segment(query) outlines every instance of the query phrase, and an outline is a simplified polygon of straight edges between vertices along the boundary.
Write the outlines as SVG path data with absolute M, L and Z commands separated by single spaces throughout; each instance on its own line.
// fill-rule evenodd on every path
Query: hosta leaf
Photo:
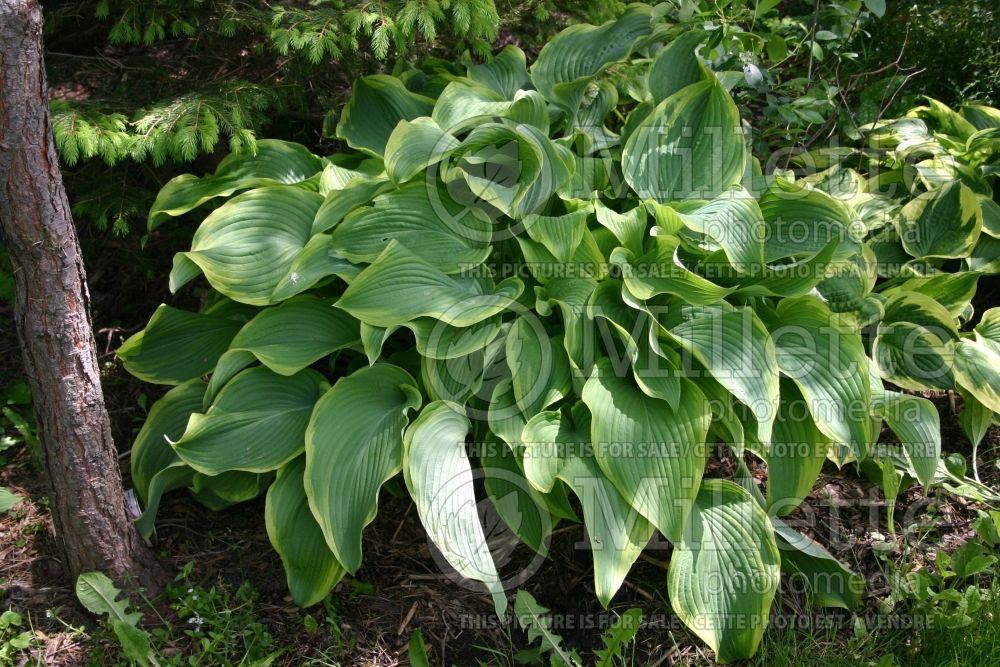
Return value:
M 710 371 L 712 377 L 749 408 L 757 421 L 757 438 L 765 444 L 771 438 L 771 427 L 777 413 L 779 392 L 778 371 L 774 345 L 765 327 L 749 308 L 742 308 L 730 311 L 706 310 L 703 316 L 695 317 L 670 328 L 669 333 L 676 340 Z
M 568 183 L 576 166 L 572 154 L 567 148 L 551 141 L 545 132 L 527 124 L 512 126 L 493 123 L 478 126 L 468 135 L 454 154 L 455 163 L 471 192 L 478 198 L 507 215 L 516 219 L 541 211 L 552 195 Z
M 376 517 L 378 494 L 382 484 L 402 470 L 402 434 L 407 422 L 406 412 L 420 407 L 421 399 L 415 381 L 406 371 L 390 364 L 378 363 L 340 379 L 316 404 L 306 432 L 306 458 L 305 487 L 311 509 L 322 530 L 328 546 L 348 572 L 355 573 L 361 564 L 361 540 L 363 528 Z
M 981 235 L 971 255 L 966 259 L 969 271 L 980 272 L 993 275 L 1000 273 L 1000 239 L 987 235 Z
M 390 135 L 385 150 L 385 169 L 390 178 L 397 184 L 406 182 L 430 166 L 435 164 L 451 151 L 459 145 L 459 141 L 451 134 L 442 129 L 431 118 L 422 117 L 409 121 L 401 121 Z
M 590 208 L 586 208 L 558 216 L 551 216 L 529 215 L 523 221 L 525 229 L 532 240 L 543 245 L 559 262 L 569 263 L 583 239 L 586 229 L 586 222 L 591 212 Z
M 344 311 L 334 308 L 332 301 L 309 295 L 300 295 L 272 308 L 263 310 L 246 324 L 233 339 L 229 349 L 220 361 L 210 381 L 209 401 L 234 374 L 256 359 L 274 372 L 284 376 L 293 375 L 333 352 L 360 342 L 360 323 Z
M 526 57 L 522 50 L 515 45 L 508 44 L 485 63 L 470 65 L 467 70 L 467 75 L 469 79 L 486 86 L 507 99 L 511 99 L 517 91 L 528 87 L 530 80 L 526 65 Z
M 668 589 L 672 607 L 685 624 L 715 651 L 717 660 L 724 663 L 749 657 L 755 652 L 767 625 L 770 607 L 780 579 L 780 556 L 768 516 L 747 491 L 730 481 L 714 479 L 704 481 L 698 494 L 682 541 L 675 547 L 668 572 Z
M 637 298 L 643 300 L 662 294 L 676 295 L 688 303 L 701 305 L 713 304 L 723 299 L 735 289 L 722 287 L 700 276 L 682 265 L 675 254 L 680 242 L 676 237 L 656 236 L 653 247 L 647 254 L 637 258 L 625 248 L 616 248 L 611 255 L 611 262 L 620 268 L 626 286 L 629 292 Z
M 766 493 L 768 513 L 783 517 L 792 512 L 810 492 L 821 470 L 832 442 L 817 427 L 797 387 L 786 378 L 781 385 L 781 403 L 770 444 L 765 447 L 768 472 Z
M 544 497 L 529 485 L 524 484 L 524 474 L 520 466 L 520 456 L 512 451 L 511 446 L 493 439 L 480 445 L 479 460 L 484 475 L 483 486 L 495 509 L 503 521 L 518 538 L 541 556 L 547 555 L 549 535 L 553 526 L 552 517 L 546 505 Z
M 596 210 L 596 218 L 599 224 L 611 231 L 622 246 L 637 255 L 642 255 L 645 241 L 647 235 L 646 208 L 641 205 L 621 213 L 611 209 L 597 201 L 595 202 Z
M 1000 110 L 994 108 L 981 105 L 969 104 L 963 104 L 958 112 L 978 130 L 993 128 L 1000 128 Z
M 452 133 L 460 133 L 483 123 L 502 118 L 532 126 L 546 133 L 549 127 L 549 119 L 547 107 L 541 95 L 535 91 L 518 91 L 508 98 L 483 85 L 464 79 L 454 80 L 443 90 L 436 103 L 432 115 L 433 121 L 441 128 Z
M 625 180 L 639 196 L 662 202 L 686 199 L 713 199 L 741 181 L 748 158 L 738 111 L 732 99 L 716 78 L 690 85 L 661 102 L 628 137 L 622 156 L 622 167 Z
M 962 317 L 976 292 L 979 273 L 978 272 L 945 273 L 931 276 L 911 278 L 895 284 L 885 289 L 882 294 L 888 298 L 904 292 L 914 292 L 919 293 L 936 301 L 947 309 L 953 317 Z
M 605 360 L 600 362 L 583 389 L 582 398 L 593 415 L 592 436 L 597 464 L 631 505 L 648 519 L 671 541 L 679 540 L 687 516 L 694 502 L 707 456 L 705 441 L 711 418 L 705 396 L 690 382 L 683 383 L 679 407 L 674 411 L 667 402 L 645 396 L 629 379 L 614 376 L 610 363 Z
M 344 108 L 336 130 L 337 136 L 353 148 L 377 157 L 382 156 L 391 135 L 399 122 L 430 115 L 434 105 L 433 100 L 409 91 L 398 78 L 386 75 L 377 74 L 355 79 L 351 99 Z
M 844 239 L 832 258 L 838 260 L 850 257 L 858 248 L 856 235 L 860 233 L 854 222 L 854 215 L 848 205 L 822 191 L 778 178 L 761 197 L 759 206 L 767 226 L 764 244 L 765 261 L 771 262 L 783 258 L 819 253 L 834 239 Z
M 147 491 L 147 501 L 142 513 L 135 521 L 136 529 L 142 537 L 148 538 L 153 534 L 155 526 L 155 519 L 162 496 L 171 491 L 191 485 L 196 474 L 194 470 L 178 460 L 159 471 L 151 478 Z
M 191 250 L 180 255 L 199 267 L 216 290 L 236 301 L 253 305 L 267 305 L 271 303 L 271 295 L 312 236 L 313 219 L 323 200 L 320 195 L 292 186 L 271 186 L 253 190 L 236 197 L 217 209 L 203 221 L 193 237 Z
M 803 580 L 807 586 L 810 600 L 821 606 L 854 609 L 860 604 L 865 585 L 863 577 L 847 568 L 843 563 L 835 558 L 816 541 L 798 532 L 779 519 L 771 518 L 782 558 L 781 568 L 792 577 Z
M 994 412 L 1000 412 L 1000 355 L 988 346 L 971 340 L 960 340 L 954 347 L 954 365 L 956 383 L 977 399 L 986 407 Z
M 334 247 L 332 236 L 321 233 L 313 236 L 291 263 L 284 277 L 277 283 L 270 297 L 271 303 L 278 303 L 309 289 L 330 276 L 336 276 L 348 281 L 352 280 L 362 269 L 339 255 Z
M 148 231 L 152 231 L 172 217 L 180 216 L 217 197 L 227 197 L 238 191 L 267 185 L 300 183 L 310 178 L 323 169 L 323 161 L 299 144 L 270 139 L 256 141 L 256 153 L 244 151 L 230 153 L 219 165 L 214 175 L 201 178 L 186 174 L 171 179 L 159 192 L 150 211 L 148 219 Z
M 1000 355 L 1000 307 L 996 307 L 985 311 L 982 315 L 979 322 L 974 329 L 975 338 L 978 343 L 990 349 L 995 353 Z
M 927 296 L 913 292 L 898 292 L 887 300 L 882 321 L 878 325 L 877 334 L 872 349 L 872 356 L 882 377 L 903 388 L 917 391 L 928 389 L 953 389 L 952 355 L 945 343 L 958 338 L 958 331 L 950 314 L 942 305 Z
M 660 51 L 654 59 L 647 75 L 647 84 L 654 103 L 658 104 L 689 85 L 697 83 L 708 74 L 699 60 L 695 51 L 706 35 L 703 31 L 695 29 L 687 29 Z
M 432 183 L 420 180 L 408 183 L 396 190 L 377 196 L 372 205 L 357 209 L 346 217 L 332 232 L 332 246 L 339 255 L 354 263 L 372 263 L 394 239 L 420 258 L 449 275 L 481 264 L 491 252 L 491 222 L 481 211 L 458 204 Z
M 169 443 L 180 439 L 184 432 L 191 414 L 202 409 L 202 402 L 206 387 L 205 381 L 194 379 L 174 387 L 153 404 L 141 429 L 133 442 L 131 452 L 131 472 L 132 482 L 139 496 L 147 505 L 152 503 L 150 492 L 152 480 L 159 473 L 180 460 Z
M 626 57 L 638 39 L 650 33 L 651 16 L 649 7 L 635 4 L 628 7 L 618 19 L 596 27 L 578 24 L 565 29 L 543 47 L 531 69 L 531 78 L 536 88 L 549 100 L 571 111 L 575 111 L 590 79 L 611 64 Z
M 571 417 L 557 412 L 543 412 L 530 419 L 523 430 L 525 476 L 536 489 L 547 492 L 561 479 L 567 483 L 580 500 L 587 533 L 593 553 L 595 592 L 605 608 L 622 584 L 628 571 L 652 536 L 654 528 L 641 514 L 634 510 L 602 472 L 590 451 L 591 437 L 591 418 L 585 406 L 578 404 L 573 408 Z
M 361 206 L 369 203 L 376 196 L 392 189 L 394 185 L 385 177 L 363 178 L 354 180 L 343 189 L 329 193 L 317 213 L 312 226 L 312 233 L 317 234 L 328 231 L 338 225 L 348 213 Z
M 290 592 L 295 603 L 303 608 L 321 601 L 345 574 L 344 568 L 338 563 L 326 544 L 322 530 L 311 513 L 303 483 L 306 463 L 305 458 L 300 456 L 282 467 L 267 493 L 265 512 L 265 524 L 271 544 L 282 559 Z
M 277 375 L 263 366 L 240 372 L 222 388 L 206 412 L 193 414 L 182 437 L 173 445 L 177 454 L 187 465 L 207 475 L 217 475 L 226 471 L 267 472 L 276 469 L 302 452 L 304 445 L 304 432 L 314 405 L 322 393 L 326 382 L 320 374 L 308 369 L 290 376 Z
M 213 511 L 220 511 L 233 505 L 256 498 L 266 489 L 273 476 L 268 474 L 261 474 L 236 470 L 230 470 L 212 476 L 196 472 L 192 477 L 190 489 L 193 497 L 204 506 Z
M 746 190 L 740 188 L 722 194 L 714 200 L 689 213 L 676 213 L 685 227 L 711 239 L 723 249 L 730 263 L 738 273 L 756 275 L 762 271 L 764 263 L 763 245 L 766 231 L 764 219 L 757 203 Z
M 507 309 L 522 292 L 523 284 L 516 278 L 504 281 L 491 290 L 481 281 L 471 277 L 450 277 L 412 252 L 393 239 L 379 257 L 355 278 L 336 305 L 369 325 L 387 327 L 403 324 L 420 317 L 431 317 L 455 326 L 471 326 Z
M 116 353 L 131 374 L 147 382 L 162 384 L 178 384 L 206 374 L 212 369 L 242 325 L 241 321 L 203 313 L 191 313 L 161 303 L 145 328 L 125 341 Z
M 848 447 L 859 459 L 863 457 L 871 440 L 868 413 L 871 400 L 867 358 L 859 335 L 847 330 L 822 302 L 812 296 L 783 300 L 777 307 L 777 321 L 781 324 L 770 327 L 779 369 L 797 384 L 820 431 L 833 440 Z
M 526 417 L 531 417 L 565 396 L 570 388 L 570 369 L 565 352 L 557 340 L 549 337 L 540 320 L 534 317 L 520 316 L 514 323 L 506 337 L 505 343 L 507 363 L 511 370 L 513 391 L 517 405 Z
M 918 481 L 926 487 L 933 481 L 941 455 L 941 432 L 940 419 L 936 407 L 927 399 L 891 391 L 885 391 L 882 398 L 875 406 L 876 412 L 897 435 L 906 455 L 917 474 Z
M 492 595 L 497 615 L 503 619 L 507 606 L 507 600 L 488 546 L 479 516 L 472 473 L 465 447 L 465 440 L 471 425 L 462 407 L 452 403 L 438 401 L 427 405 L 406 432 L 404 438 L 404 477 L 422 523 L 431 539 L 451 566 L 463 577 L 483 582 Z
M 901 211 L 899 232 L 904 248 L 914 257 L 962 258 L 970 254 L 979 237 L 983 222 L 982 210 L 976 197 L 971 190 L 956 180 L 937 189 L 914 198 Z

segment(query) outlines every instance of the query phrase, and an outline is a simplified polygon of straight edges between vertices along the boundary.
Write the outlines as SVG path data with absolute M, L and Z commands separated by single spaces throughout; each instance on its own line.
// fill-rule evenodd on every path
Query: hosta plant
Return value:
M 666 587 L 676 614 L 725 661 L 752 655 L 761 639 L 782 571 L 802 578 L 819 604 L 850 607 L 860 599 L 860 578 L 782 519 L 807 496 L 827 458 L 840 465 L 878 459 L 925 485 L 941 480 L 938 414 L 929 400 L 891 388 L 911 389 L 887 363 L 925 345 L 947 358 L 951 372 L 933 381 L 968 393 L 978 429 L 998 410 L 998 312 L 990 311 L 973 333 L 963 333 L 976 281 L 959 295 L 902 280 L 944 280 L 952 266 L 905 261 L 883 289 L 878 246 L 888 228 L 937 235 L 943 221 L 977 238 L 986 201 L 958 181 L 926 183 L 926 193 L 872 194 L 860 171 L 832 167 L 807 179 L 793 172 L 764 175 L 746 147 L 747 128 L 725 85 L 733 77 L 712 71 L 698 55 L 703 35 L 679 30 L 646 5 L 633 5 L 614 23 L 568 28 L 547 45 L 529 69 L 520 50 L 509 45 L 487 63 L 460 69 L 435 61 L 398 75 L 360 78 L 338 122 L 342 153 L 319 158 L 300 145 L 262 140 L 255 155 L 231 154 L 211 176 L 181 176 L 164 186 L 149 216 L 149 230 L 177 218 L 201 220 L 189 248 L 175 256 L 170 290 L 204 289 L 207 304 L 197 313 L 165 305 L 118 352 L 127 369 L 146 381 L 174 386 L 154 406 L 132 449 L 133 481 L 146 510 L 137 524 L 149 536 L 162 493 L 184 487 L 214 509 L 267 493 L 265 523 L 296 603 L 312 605 L 362 565 L 364 528 L 375 519 L 382 487 L 405 488 L 437 553 L 461 579 L 481 582 L 502 617 L 516 581 L 482 526 L 483 498 L 527 548 L 544 557 L 552 528 L 559 522 L 583 522 L 593 555 L 595 594 L 607 606 L 655 532 L 673 545 Z M 883 419 L 900 436 L 898 453 L 875 448 Z M 728 480 L 712 461 L 720 442 L 736 465 Z M 745 463 L 750 456 L 767 464 L 767 484 L 762 492 Z M 891 338 L 880 321 L 917 330 L 914 341 Z M 847 179 L 860 185 L 851 197 L 829 186 Z M 968 163 L 985 184 L 993 175 L 979 164 Z M 980 241 L 951 239 L 947 243 L 975 249 Z M 859 158 L 858 170 L 876 164 L 874 156 Z

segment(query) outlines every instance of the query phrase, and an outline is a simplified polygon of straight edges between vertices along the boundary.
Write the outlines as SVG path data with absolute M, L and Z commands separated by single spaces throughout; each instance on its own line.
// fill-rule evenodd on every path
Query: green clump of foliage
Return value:
M 162 188 L 148 216 L 150 232 L 181 219 L 200 219 L 189 248 L 175 255 L 169 289 L 204 289 L 206 307 L 196 313 L 165 305 L 117 351 L 127 369 L 142 380 L 174 387 L 154 405 L 132 448 L 132 478 L 146 509 L 137 526 L 150 536 L 161 495 L 183 487 L 212 509 L 266 494 L 265 525 L 298 605 L 313 605 L 362 565 L 362 532 L 375 518 L 382 485 L 400 476 L 440 557 L 461 577 L 482 582 L 502 617 L 508 606 L 502 567 L 493 560 L 477 510 L 480 486 L 512 533 L 542 557 L 557 522 L 583 522 L 593 551 L 595 595 L 607 607 L 654 532 L 673 544 L 666 589 L 674 611 L 724 662 L 751 656 L 761 640 L 782 569 L 803 578 L 816 604 L 849 608 L 860 602 L 861 578 L 782 520 L 809 494 L 824 463 L 876 465 L 893 494 L 906 482 L 995 493 L 943 465 L 938 412 L 918 391 L 944 389 L 962 393 L 965 431 L 977 443 L 1000 410 L 1000 308 L 976 314 L 973 303 L 980 276 L 998 273 L 998 210 L 992 188 L 1000 158 L 1000 111 L 976 105 L 953 110 L 933 99 L 900 118 L 858 127 L 868 145 L 814 149 L 791 158 L 790 169 L 762 170 L 730 86 L 742 70 L 716 69 L 707 54 L 713 37 L 646 5 L 632 5 L 614 22 L 568 28 L 544 45 L 529 70 L 523 51 L 509 45 L 484 64 L 455 65 L 442 61 L 358 79 L 335 127 L 342 150 L 324 158 L 295 143 L 261 139 L 255 153 L 233 153 L 209 176 L 180 175 Z M 729 479 L 704 476 L 717 442 L 736 466 Z M 766 492 L 753 483 L 745 456 L 767 465 Z M 877 443 L 883 422 L 897 435 L 898 447 Z

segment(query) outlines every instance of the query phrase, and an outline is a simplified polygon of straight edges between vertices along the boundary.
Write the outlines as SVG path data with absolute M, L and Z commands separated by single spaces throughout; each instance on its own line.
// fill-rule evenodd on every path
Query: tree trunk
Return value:
M 139 584 L 155 592 L 162 577 L 157 561 L 136 532 L 128 511 L 100 381 L 100 375 L 89 311 L 89 294 L 76 233 L 58 165 L 49 119 L 41 37 L 43 22 L 38 0 L 0 0 L 0 228 L 13 268 L 15 291 L 15 322 L 33 398 L 56 533 L 64 554 L 64 566 L 72 580 L 85 571 L 100 570 L 124 587 Z

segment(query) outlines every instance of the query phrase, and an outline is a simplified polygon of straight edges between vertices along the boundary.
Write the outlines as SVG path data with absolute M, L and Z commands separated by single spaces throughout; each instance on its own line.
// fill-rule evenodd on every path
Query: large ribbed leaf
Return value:
M 910 278 L 884 290 L 882 294 L 888 298 L 904 292 L 914 292 L 919 293 L 936 301 L 947 309 L 953 317 L 963 317 L 976 291 L 980 274 L 973 271 L 955 273 L 942 273 L 930 276 Z
M 523 123 L 515 126 L 493 123 L 477 126 L 465 139 L 454 153 L 455 164 L 472 194 L 507 215 L 517 219 L 540 211 L 552 195 L 568 183 L 575 167 L 572 153 L 565 147 L 550 140 L 544 131 Z
M 407 422 L 407 411 L 420 407 L 421 399 L 414 380 L 405 370 L 389 364 L 378 363 L 340 379 L 316 404 L 306 432 L 306 458 L 305 487 L 313 514 L 321 527 L 327 543 L 339 562 L 352 574 L 361 566 L 361 541 L 363 528 L 375 518 L 379 491 L 383 483 L 402 470 L 402 434 Z
M 524 218 L 523 223 L 530 238 L 536 242 L 542 244 L 559 262 L 568 263 L 583 240 L 586 229 L 586 223 L 591 211 L 590 207 L 558 216 L 550 216 L 530 215 Z
M 527 88 L 530 83 L 530 77 L 527 70 L 525 53 L 514 44 L 508 44 L 488 61 L 482 64 L 471 64 L 467 69 L 468 78 L 489 88 L 501 95 L 506 99 L 511 99 L 517 91 Z
M 332 307 L 334 302 L 311 295 L 300 295 L 272 308 L 265 309 L 246 324 L 233 339 L 228 350 L 219 361 L 210 381 L 209 401 L 234 374 L 256 359 L 276 373 L 287 376 L 294 374 L 333 352 L 360 342 L 360 323 L 345 311 Z
M 647 209 L 641 205 L 621 213 L 606 206 L 595 200 L 596 218 L 599 224 L 611 231 L 619 242 L 621 246 L 638 255 L 642 255 L 644 245 L 647 235 L 646 231 L 647 223 Z
M 385 151 L 385 166 L 387 174 L 397 184 L 406 182 L 430 166 L 437 163 L 449 152 L 458 146 L 459 142 L 454 136 L 440 128 L 431 118 L 421 117 L 410 121 L 401 121 L 394 130 L 387 143 Z
M 584 387 L 582 397 L 593 415 L 592 434 L 596 459 L 602 470 L 626 499 L 671 541 L 678 541 L 698 489 L 707 456 L 705 439 L 712 418 L 704 394 L 689 382 L 683 382 L 678 408 L 673 410 L 667 402 L 647 396 L 627 378 L 615 377 L 610 362 L 602 360 Z
M 853 609 L 860 604 L 865 588 L 864 578 L 852 571 L 833 556 L 816 541 L 798 532 L 780 519 L 772 518 L 772 523 L 781 555 L 781 569 L 793 578 L 806 584 L 810 600 L 820 606 Z
M 602 472 L 590 451 L 591 437 L 591 418 L 584 404 L 577 404 L 570 415 L 544 411 L 529 420 L 523 431 L 525 476 L 536 489 L 548 493 L 560 478 L 569 485 L 581 502 L 584 522 L 593 553 L 595 592 L 605 608 L 622 584 L 629 570 L 652 535 L 654 528 L 641 514 L 634 510 Z
M 550 338 L 539 319 L 533 317 L 521 316 L 512 325 L 505 339 L 506 360 L 511 372 L 515 400 L 525 417 L 529 418 L 564 397 L 570 389 L 570 370 L 565 351 L 556 338 Z
M 729 94 L 716 78 L 693 84 L 672 95 L 659 104 L 628 137 L 622 156 L 622 167 L 625 180 L 641 197 L 663 202 L 686 199 L 713 199 L 741 181 L 748 157 L 738 110 Z
M 291 376 L 277 375 L 263 366 L 241 372 L 222 388 L 206 412 L 193 414 L 182 437 L 174 445 L 175 451 L 187 465 L 207 475 L 216 475 L 227 471 L 266 472 L 277 469 L 303 451 L 305 429 L 314 405 L 322 393 L 326 381 L 320 374 L 308 369 Z
M 1000 307 L 995 307 L 987 310 L 983 313 L 978 324 L 975 326 L 974 331 L 975 338 L 978 343 L 990 349 L 995 353 L 1000 355 Z
M 917 475 L 918 481 L 926 487 L 933 481 L 941 455 L 941 433 L 940 418 L 935 405 L 925 398 L 885 390 L 875 405 L 875 411 L 897 435 L 905 453 Z
M 515 278 L 506 280 L 494 288 L 480 280 L 472 277 L 455 277 L 447 275 L 410 251 L 396 240 L 392 240 L 379 257 L 356 277 L 336 305 L 367 324 L 382 327 L 401 325 L 420 317 L 431 317 L 455 326 L 469 326 L 487 319 L 511 306 L 523 289 L 523 284 Z
M 982 210 L 974 193 L 959 181 L 954 181 L 937 189 L 914 198 L 901 211 L 899 233 L 904 247 L 911 256 L 918 257 L 959 258 L 966 257 L 971 253 L 980 235 L 983 222 Z
M 159 192 L 149 213 L 148 222 L 148 231 L 152 231 L 172 217 L 180 216 L 217 197 L 225 197 L 239 191 L 267 185 L 300 183 L 312 177 L 323 169 L 323 162 L 302 145 L 273 139 L 257 140 L 255 152 L 246 151 L 230 153 L 219 165 L 214 175 L 199 178 L 190 174 L 185 174 L 171 179 Z
M 311 237 L 313 220 L 323 200 L 320 195 L 292 186 L 281 185 L 255 189 L 238 196 L 217 209 L 203 221 L 194 235 L 190 251 L 178 254 L 171 277 L 171 289 L 175 291 L 195 275 L 190 268 L 191 264 L 196 265 L 216 290 L 236 301 L 253 305 L 269 305 L 272 301 L 271 295 Z
M 843 239 L 833 259 L 845 259 L 858 250 L 855 235 L 859 233 L 854 224 L 854 216 L 849 206 L 843 202 L 818 189 L 813 189 L 799 183 L 793 183 L 780 178 L 774 180 L 769 189 L 760 197 L 759 205 L 767 226 L 764 244 L 764 259 L 769 262 L 786 257 L 797 257 L 821 252 L 832 240 Z
M 688 303 L 706 305 L 716 303 L 723 299 L 735 289 L 722 287 L 693 272 L 681 264 L 675 254 L 680 242 L 678 238 L 673 236 L 656 236 L 653 242 L 653 248 L 646 254 L 637 258 L 629 251 L 624 248 L 616 248 L 611 254 L 611 263 L 619 267 L 627 289 L 634 297 L 643 300 L 662 294 L 676 295 Z
M 658 104 L 689 85 L 699 82 L 709 74 L 701 63 L 695 52 L 697 48 L 705 37 L 705 33 L 697 29 L 687 29 L 660 51 L 654 59 L 647 74 L 647 84 L 654 103 Z
M 351 99 L 343 110 L 337 128 L 337 136 L 347 142 L 351 147 L 377 157 L 382 156 L 391 135 L 399 122 L 430 115 L 434 105 L 433 100 L 409 91 L 397 77 L 378 74 L 355 79 Z
M 590 78 L 602 71 L 611 64 L 626 57 L 631 51 L 637 40 L 650 32 L 651 15 L 649 7 L 635 4 L 629 6 L 620 18 L 598 27 L 578 24 L 565 29 L 543 47 L 531 69 L 531 78 L 536 88 L 549 100 L 573 112 L 578 107 Z
M 274 288 L 270 299 L 271 303 L 278 303 L 312 288 L 333 275 L 350 282 L 362 269 L 345 259 L 335 251 L 330 234 L 318 233 L 311 238 L 289 266 L 285 275 Z
M 764 261 L 763 245 L 766 231 L 764 219 L 757 203 L 746 190 L 739 188 L 722 194 L 711 202 L 689 213 L 676 213 L 685 227 L 705 236 L 722 248 L 734 269 L 741 274 L 759 275 L 763 269 Z
M 212 369 L 242 325 L 240 321 L 210 314 L 186 312 L 161 303 L 145 328 L 125 341 L 116 353 L 131 374 L 147 382 L 162 384 L 178 384 L 206 374 Z
M 971 340 L 963 340 L 954 345 L 954 365 L 956 382 L 989 409 L 995 412 L 1000 412 L 1000 355 L 988 346 Z
M 768 470 L 766 494 L 768 511 L 773 515 L 784 516 L 793 511 L 810 492 L 821 470 L 832 443 L 817 427 L 796 385 L 785 378 L 781 384 L 781 403 L 770 444 L 765 447 Z
M 488 546 L 478 512 L 473 476 L 464 443 L 471 426 L 462 406 L 452 403 L 439 401 L 427 405 L 406 432 L 404 438 L 404 478 L 425 530 L 451 566 L 463 577 L 483 582 L 492 595 L 497 615 L 503 619 L 506 611 L 507 600 Z
M 757 421 L 757 438 L 765 444 L 771 438 L 771 426 L 775 418 L 778 406 L 778 368 L 774 346 L 765 327 L 748 307 L 730 311 L 706 309 L 703 315 L 689 319 L 671 328 L 668 333 L 710 371 L 712 377 L 749 408 Z
M 767 624 L 770 607 L 780 579 L 780 556 L 768 517 L 752 496 L 740 486 L 725 480 L 705 480 L 697 496 L 683 540 L 676 546 L 671 559 L 668 577 L 669 597 L 674 610 L 687 626 L 715 651 L 717 660 L 727 662 L 750 657 L 756 650 Z
M 454 80 L 444 89 L 436 102 L 432 115 L 433 121 L 441 128 L 451 133 L 461 133 L 480 124 L 503 118 L 535 127 L 544 132 L 549 132 L 549 119 L 547 106 L 543 97 L 536 91 L 518 91 L 508 98 L 483 85 L 464 79 Z
M 878 367 L 881 377 L 903 388 L 917 391 L 929 389 L 950 389 L 954 387 L 951 352 L 945 344 L 958 338 L 958 332 L 951 315 L 940 303 L 924 295 L 914 292 L 897 292 L 886 301 L 884 315 L 878 326 L 877 334 L 872 349 L 872 357 Z
M 277 478 L 268 490 L 265 508 L 265 525 L 271 544 L 282 559 L 290 593 L 296 604 L 306 607 L 321 601 L 344 575 L 345 571 L 328 548 L 321 529 L 310 511 L 303 481 L 306 463 L 304 457 L 300 456 L 286 464 L 278 471 Z
M 337 253 L 352 262 L 363 263 L 373 262 L 394 238 L 420 258 L 449 275 L 481 264 L 491 252 L 491 222 L 480 210 L 459 204 L 432 183 L 417 180 L 374 198 L 373 205 L 354 210 L 332 232 L 332 246 Z
M 144 537 L 149 537 L 153 532 L 155 518 L 162 495 L 170 491 L 188 486 L 192 482 L 195 471 L 180 460 L 170 443 L 180 438 L 184 432 L 191 414 L 201 409 L 206 385 L 201 379 L 195 379 L 174 387 L 152 406 L 145 422 L 132 445 L 131 456 L 132 480 L 136 491 L 144 506 L 144 511 L 136 521 L 137 530 Z
M 777 325 L 770 327 L 779 369 L 799 386 L 818 429 L 831 439 L 848 447 L 858 458 L 862 458 L 871 439 L 868 415 L 871 398 L 867 357 L 859 335 L 847 329 L 821 301 L 813 296 L 782 300 L 777 309 Z

